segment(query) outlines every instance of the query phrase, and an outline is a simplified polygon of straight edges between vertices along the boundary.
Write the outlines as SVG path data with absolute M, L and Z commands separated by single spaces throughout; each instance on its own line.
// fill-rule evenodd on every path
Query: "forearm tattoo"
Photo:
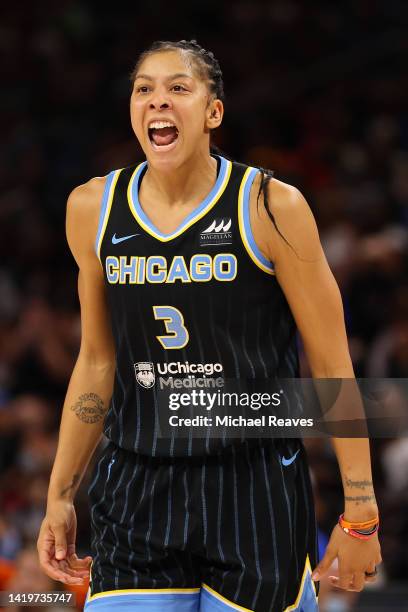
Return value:
M 368 480 L 361 480 L 361 481 L 349 479 L 348 477 L 345 477 L 345 482 L 347 487 L 354 488 L 359 488 L 364 489 L 368 487 L 372 487 L 373 485 L 372 481 Z
M 99 421 L 104 418 L 106 411 L 103 401 L 96 393 L 87 393 L 80 396 L 78 400 L 71 408 L 82 422 L 91 424 Z
M 345 500 L 349 502 L 353 502 L 359 505 L 360 503 L 375 502 L 375 496 L 373 490 L 373 484 L 371 480 L 355 480 L 345 477 L 345 484 L 348 489 L 362 489 L 362 495 L 345 495 Z
M 374 494 L 370 494 L 372 495 L 349 496 L 345 495 L 344 500 L 351 502 L 355 502 L 358 506 L 360 502 L 361 503 L 374 502 L 376 499 Z
M 79 474 L 74 474 L 71 484 L 68 487 L 64 488 L 61 492 L 61 497 L 64 497 L 67 493 L 72 491 L 78 482 L 79 480 Z

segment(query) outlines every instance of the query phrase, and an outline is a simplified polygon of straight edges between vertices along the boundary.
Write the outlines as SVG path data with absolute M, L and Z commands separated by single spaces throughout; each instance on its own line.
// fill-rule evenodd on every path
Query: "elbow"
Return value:
M 315 342 L 305 342 L 305 350 L 307 358 L 313 378 L 354 378 L 354 371 L 346 336 L 337 334 L 329 333 L 325 337 L 315 335 Z
M 352 362 L 350 358 L 345 358 L 336 362 L 329 359 L 321 359 L 316 362 L 310 361 L 310 367 L 313 378 L 354 378 L 354 372 Z
M 101 374 L 107 374 L 114 371 L 116 366 L 116 360 L 114 352 L 107 352 L 105 353 L 93 350 L 88 347 L 81 346 L 81 348 L 77 360 L 87 367 Z

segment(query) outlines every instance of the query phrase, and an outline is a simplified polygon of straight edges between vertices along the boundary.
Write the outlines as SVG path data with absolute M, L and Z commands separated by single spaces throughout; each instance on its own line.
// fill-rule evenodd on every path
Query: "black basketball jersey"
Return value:
M 187 387 L 221 389 L 224 379 L 268 379 L 298 377 L 298 365 L 295 324 L 284 295 L 274 275 L 273 264 L 264 257 L 255 243 L 250 226 L 249 196 L 252 183 L 259 170 L 215 155 L 218 166 L 217 179 L 209 194 L 171 234 L 163 234 L 152 224 L 138 197 L 140 183 L 147 168 L 147 162 L 111 172 L 108 176 L 102 203 L 95 249 L 103 267 L 116 351 L 117 364 L 112 398 L 105 424 L 105 435 L 122 448 L 150 456 L 190 456 L 216 453 L 232 440 L 163 437 L 160 428 L 160 392 L 164 390 L 180 393 Z

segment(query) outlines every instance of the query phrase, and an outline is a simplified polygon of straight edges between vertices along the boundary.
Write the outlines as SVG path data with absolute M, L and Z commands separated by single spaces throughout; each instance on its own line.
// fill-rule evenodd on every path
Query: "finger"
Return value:
M 66 578 L 68 576 L 81 578 L 89 577 L 89 569 L 83 568 L 76 569 L 71 567 L 69 560 L 65 559 L 59 560 L 55 558 L 55 551 L 52 547 L 51 554 L 51 562 L 54 568 L 58 570 L 63 573 Z
M 76 516 L 74 513 L 73 519 L 66 533 L 67 542 L 67 546 L 66 559 L 68 559 L 74 555 L 77 559 L 76 552 L 76 537 L 77 525 Z
M 64 584 L 69 585 L 77 585 L 79 586 L 84 584 L 84 582 L 83 578 L 79 578 L 71 577 L 65 574 L 63 574 L 58 580 Z
M 75 553 L 75 547 L 76 549 L 75 543 L 69 543 L 69 540 L 67 543 L 67 549 L 66 558 L 68 559 L 74 555 Z
M 341 589 L 348 590 L 348 589 L 351 584 L 351 582 L 348 583 L 347 586 L 341 586 L 340 582 L 340 578 L 336 576 L 329 576 L 329 580 L 331 585 L 336 588 Z
M 67 543 L 65 529 L 63 525 L 53 528 L 55 540 L 55 556 L 58 561 L 65 558 L 67 551 Z
M 313 571 L 312 574 L 312 580 L 316 581 L 320 580 L 323 575 L 327 573 L 336 557 L 336 552 L 334 548 L 328 546 L 324 555 L 322 559 Z
M 367 566 L 366 571 L 368 573 L 372 573 L 376 572 L 376 566 L 374 562 L 372 562 Z M 377 575 L 371 576 L 366 576 L 365 574 L 365 582 L 371 583 L 376 581 L 377 579 Z
M 54 558 L 50 563 L 46 572 L 49 576 L 55 580 L 59 581 L 66 584 L 83 584 L 83 579 L 78 577 L 74 577 L 70 576 L 61 570 L 58 565 L 58 563 Z
M 43 570 L 46 574 L 47 575 L 54 580 L 63 581 L 64 576 L 65 576 L 63 572 L 60 571 L 58 567 L 54 567 L 51 562 L 47 562 L 41 565 L 41 566 Z
M 37 542 L 37 549 L 40 562 L 46 562 L 53 558 L 55 550 L 54 545 L 54 536 L 49 532 L 43 531 L 40 535 Z
M 41 532 L 37 544 L 40 565 L 45 573 L 52 579 L 68 584 L 83 584 L 83 578 L 81 575 L 73 576 L 63 571 L 55 557 L 55 552 L 58 541 L 61 551 L 61 542 L 64 542 L 65 534 L 63 527 L 52 530 L 49 527 Z
M 67 539 L 67 543 L 69 547 L 73 546 L 73 550 L 70 552 L 75 552 L 76 533 L 77 527 L 76 514 L 74 513 L 72 517 L 72 520 L 66 533 Z
M 72 576 L 67 573 L 61 569 L 57 560 L 53 559 L 51 562 L 53 569 L 54 579 L 55 579 L 65 584 L 82 585 L 83 583 L 83 578 L 79 577 Z
M 343 558 L 339 558 L 338 576 L 338 580 L 335 585 L 339 588 L 346 590 L 350 590 L 353 588 L 354 580 L 354 575 L 359 572 L 353 567 L 351 559 L 346 560 Z M 358 570 L 361 574 L 362 569 Z
M 57 559 L 53 559 L 51 562 L 54 568 L 65 574 L 74 578 L 84 578 L 88 577 L 89 573 L 82 570 L 75 570 L 70 567 L 68 562 L 64 559 L 61 561 L 57 561 Z
M 44 572 L 50 577 L 56 580 L 60 580 L 60 575 L 59 568 L 54 566 L 52 562 L 52 558 L 50 558 L 50 551 L 44 548 L 39 548 L 38 553 L 39 551 L 39 557 L 40 565 Z
M 84 578 L 89 578 L 90 574 L 91 573 L 87 570 L 71 570 L 70 568 L 70 571 L 72 575 Z
M 77 553 L 72 553 L 68 558 L 71 567 L 76 568 L 80 568 L 89 569 L 89 567 L 92 561 L 92 557 L 88 556 L 84 558 L 80 558 L 75 554 Z
M 88 577 L 89 573 L 88 571 L 81 570 L 77 570 L 70 567 L 69 563 L 65 560 L 63 560 L 58 562 L 59 566 L 59 569 L 65 573 L 73 577 L 77 577 L 81 578 Z
M 353 581 L 348 590 L 355 591 L 359 592 L 363 590 L 365 583 L 365 576 L 364 572 L 355 572 L 354 575 Z
M 349 590 L 352 585 L 353 581 L 353 573 L 349 572 L 342 572 L 339 568 L 339 577 L 334 576 L 330 576 L 330 580 L 332 585 L 340 589 Z
M 378 576 L 374 576 L 370 577 L 365 576 L 365 582 L 368 583 L 375 583 L 377 580 Z

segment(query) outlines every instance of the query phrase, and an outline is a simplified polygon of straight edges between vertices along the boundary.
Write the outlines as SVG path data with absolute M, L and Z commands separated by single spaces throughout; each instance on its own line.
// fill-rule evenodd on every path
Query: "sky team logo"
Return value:
M 230 231 L 232 222 L 230 218 L 215 218 L 200 234 L 200 246 L 228 244 L 232 244 L 232 232 Z
M 141 386 L 145 388 L 149 388 L 153 387 L 155 383 L 155 379 L 154 364 L 151 362 L 139 362 L 134 364 L 135 376 L 137 381 Z

